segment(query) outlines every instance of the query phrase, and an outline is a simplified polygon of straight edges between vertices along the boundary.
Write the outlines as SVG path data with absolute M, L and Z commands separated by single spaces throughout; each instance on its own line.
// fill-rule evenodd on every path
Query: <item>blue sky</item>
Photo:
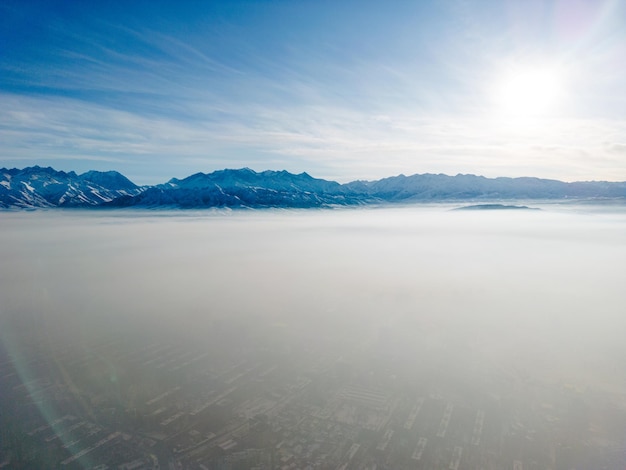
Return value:
M 284 169 L 342 181 L 379 178 L 402 173 L 473 173 L 488 176 L 535 176 L 571 180 L 626 180 L 626 5 L 621 0 L 501 1 L 327 1 L 323 0 L 198 2 L 10 1 L 0 2 L 0 167 L 22 167 L 36 164 L 74 171 L 118 169 L 140 185 L 222 168 Z M 515 108 L 503 112 L 504 99 L 496 93 L 512 71 L 551 70 L 557 77 L 555 91 L 540 81 L 532 95 L 524 95 L 515 102 L 551 102 L 522 116 Z

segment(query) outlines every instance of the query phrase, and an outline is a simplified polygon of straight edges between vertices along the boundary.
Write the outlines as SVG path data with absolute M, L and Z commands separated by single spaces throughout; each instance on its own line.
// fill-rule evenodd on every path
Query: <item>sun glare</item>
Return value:
M 558 72 L 550 68 L 517 68 L 502 75 L 495 87 L 494 100 L 497 107 L 502 114 L 517 117 L 535 117 L 544 116 L 555 111 L 562 91 L 562 83 Z

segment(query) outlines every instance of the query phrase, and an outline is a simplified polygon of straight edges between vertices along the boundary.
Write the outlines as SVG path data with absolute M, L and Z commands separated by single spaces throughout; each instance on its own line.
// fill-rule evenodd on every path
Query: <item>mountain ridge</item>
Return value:
M 407 176 L 403 174 L 370 181 L 358 180 L 343 184 L 333 181 L 313 177 L 305 172 L 296 174 L 283 170 L 268 170 L 257 172 L 249 168 L 216 170 L 210 173 L 199 172 L 181 179 L 173 178 L 162 184 L 139 186 L 117 171 L 89 171 L 82 173 L 58 171 L 50 167 L 33 166 L 22 169 L 0 169 L 0 209 L 24 209 L 65 207 L 88 208 L 111 208 L 134 207 L 157 208 L 203 208 L 208 207 L 257 208 L 304 208 L 396 203 L 452 201 L 491 201 L 523 199 L 538 200 L 577 199 L 617 199 L 626 201 L 626 182 L 588 181 L 569 182 L 531 177 L 503 177 L 491 178 L 470 174 L 451 175 L 427 173 Z
M 123 196 L 132 196 L 141 192 L 141 188 L 133 183 L 121 173 L 114 171 L 101 172 L 92 170 L 79 175 L 72 171 L 68 172 L 58 171 L 50 167 L 36 166 L 20 169 L 0 168 L 0 208 L 20 208 L 24 209 L 64 207 L 83 207 L 96 206 Z

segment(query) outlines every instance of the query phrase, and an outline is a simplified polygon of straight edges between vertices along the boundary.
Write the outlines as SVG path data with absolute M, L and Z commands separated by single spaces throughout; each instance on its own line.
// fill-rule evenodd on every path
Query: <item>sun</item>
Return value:
M 509 116 L 523 118 L 546 116 L 556 111 L 562 92 L 562 80 L 560 74 L 556 68 L 522 66 L 508 69 L 496 82 L 494 89 L 494 102 L 500 113 Z

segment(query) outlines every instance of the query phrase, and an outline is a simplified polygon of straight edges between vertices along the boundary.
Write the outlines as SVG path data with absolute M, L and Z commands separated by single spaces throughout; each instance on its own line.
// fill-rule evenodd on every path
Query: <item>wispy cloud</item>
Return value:
M 362 178 L 372 179 L 399 173 L 432 172 L 459 173 L 479 173 L 489 176 L 508 175 L 513 176 L 532 175 L 569 179 L 626 179 L 626 165 L 616 145 L 606 145 L 607 137 L 618 135 L 624 128 L 624 122 L 582 120 L 551 122 L 550 126 L 526 129 L 501 127 L 482 119 L 419 118 L 390 114 L 385 116 L 369 115 L 343 108 L 299 107 L 284 109 L 244 106 L 234 107 L 219 120 L 212 119 L 209 110 L 205 119 L 181 120 L 117 110 L 67 98 L 27 98 L 5 95 L 1 97 L 11 111 L 0 112 L 0 134 L 6 158 L 16 165 L 32 163 L 37 160 L 74 160 L 83 158 L 111 163 L 128 161 L 161 166 L 164 177 L 214 169 L 226 166 L 249 166 L 261 169 L 269 167 L 311 172 L 316 175 L 343 180 Z

